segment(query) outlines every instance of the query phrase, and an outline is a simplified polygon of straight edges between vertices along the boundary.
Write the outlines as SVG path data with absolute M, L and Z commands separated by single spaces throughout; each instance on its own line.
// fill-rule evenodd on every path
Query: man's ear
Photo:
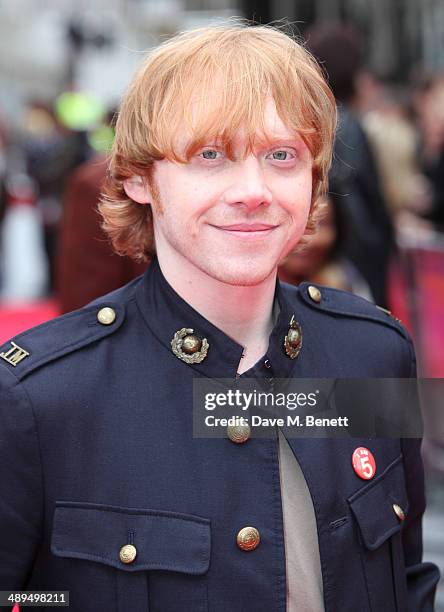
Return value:
M 127 196 L 136 202 L 142 204 L 146 204 L 150 203 L 152 199 L 150 191 L 148 185 L 146 181 L 143 177 L 139 176 L 133 176 L 130 178 L 125 180 L 123 184 Z

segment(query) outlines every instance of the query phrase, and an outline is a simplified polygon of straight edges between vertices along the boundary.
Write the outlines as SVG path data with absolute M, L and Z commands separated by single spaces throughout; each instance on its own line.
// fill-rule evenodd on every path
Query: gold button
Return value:
M 399 519 L 401 521 L 405 520 L 406 516 L 402 508 L 397 504 L 393 504 L 392 508 Z
M 182 345 L 182 349 L 186 354 L 191 355 L 201 350 L 202 346 L 202 340 L 193 334 L 189 334 L 183 338 Z
M 253 527 L 249 526 L 241 529 L 237 535 L 237 544 L 239 548 L 245 551 L 250 551 L 255 549 L 259 545 L 260 541 L 260 535 L 257 529 Z
M 227 433 L 228 437 L 232 442 L 237 443 L 244 443 L 250 438 L 251 432 L 250 426 L 247 424 L 243 425 L 229 425 L 227 428 Z
M 299 347 L 301 340 L 301 334 L 299 329 L 295 328 L 290 328 L 287 334 L 287 339 L 290 346 L 290 347 L 295 348 Z
M 290 321 L 290 326 L 288 331 L 284 339 L 284 347 L 286 355 L 292 359 L 295 359 L 299 354 L 301 350 L 302 346 L 302 329 L 299 323 L 295 319 L 293 314 Z
M 316 303 L 320 303 L 322 298 L 322 295 L 320 291 L 317 287 L 310 285 L 308 288 L 308 294 L 311 299 Z
M 181 360 L 188 364 L 194 364 L 201 363 L 207 356 L 209 348 L 209 344 L 206 338 L 201 339 L 194 334 L 194 330 L 191 328 L 182 328 L 175 333 L 171 343 L 172 352 Z
M 136 557 L 137 553 L 136 547 L 130 544 L 129 544 L 122 546 L 119 553 L 119 557 L 121 562 L 127 564 L 132 563 Z
M 109 307 L 105 307 L 101 309 L 100 309 L 98 313 L 97 314 L 97 319 L 100 323 L 104 325 L 108 325 L 112 324 L 115 320 L 116 319 L 116 315 L 115 310 Z

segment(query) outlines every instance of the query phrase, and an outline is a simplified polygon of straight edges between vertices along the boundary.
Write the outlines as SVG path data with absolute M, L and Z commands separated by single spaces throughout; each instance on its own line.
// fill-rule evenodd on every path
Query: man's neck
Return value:
M 244 348 L 244 353 L 237 372 L 242 373 L 254 365 L 267 351 L 269 336 L 273 327 L 273 307 L 276 279 L 276 271 L 261 283 L 253 286 L 234 286 L 220 281 L 208 275 L 182 257 L 180 262 L 173 262 L 160 256 L 159 265 L 166 280 L 176 292 L 183 299 L 205 318 Z

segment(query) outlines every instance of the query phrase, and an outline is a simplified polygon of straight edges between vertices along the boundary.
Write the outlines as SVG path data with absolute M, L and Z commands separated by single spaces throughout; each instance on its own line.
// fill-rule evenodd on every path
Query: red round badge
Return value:
M 364 447 L 359 447 L 354 450 L 352 457 L 352 463 L 354 470 L 359 477 L 366 480 L 372 479 L 375 474 L 376 470 L 376 463 L 373 455 L 370 450 Z

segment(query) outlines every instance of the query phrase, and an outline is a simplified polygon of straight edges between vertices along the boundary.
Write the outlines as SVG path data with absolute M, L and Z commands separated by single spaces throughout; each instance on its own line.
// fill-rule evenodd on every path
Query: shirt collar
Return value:
M 157 339 L 171 354 L 173 359 L 181 360 L 172 353 L 171 341 L 177 331 L 183 328 L 190 328 L 201 339 L 206 338 L 209 344 L 208 354 L 201 363 L 191 364 L 180 363 L 206 377 L 217 378 L 235 378 L 244 348 L 206 319 L 176 293 L 162 274 L 157 258 L 156 257 L 148 267 L 136 292 L 136 300 L 144 320 L 151 332 Z M 241 376 L 246 377 L 265 377 L 284 378 L 292 376 L 297 357 L 294 361 L 285 354 L 284 340 L 289 328 L 292 315 L 297 321 L 297 314 L 288 301 L 281 284 L 277 279 L 274 299 L 279 303 L 279 315 L 269 338 L 269 346 L 266 354 L 250 369 Z

